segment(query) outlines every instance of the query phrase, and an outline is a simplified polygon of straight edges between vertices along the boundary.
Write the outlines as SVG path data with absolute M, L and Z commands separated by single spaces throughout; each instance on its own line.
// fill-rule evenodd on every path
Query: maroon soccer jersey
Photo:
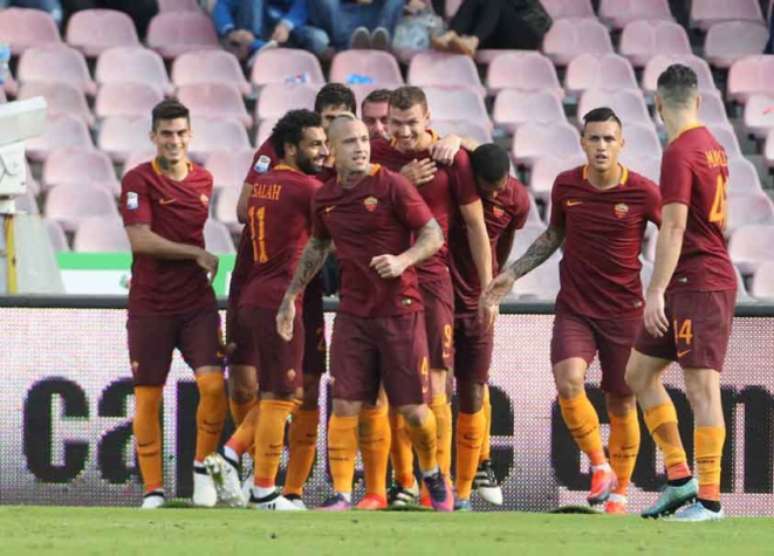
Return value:
M 509 177 L 504 189 L 493 195 L 482 191 L 478 191 L 482 201 L 486 226 L 492 252 L 493 277 L 500 271 L 496 255 L 498 251 L 497 245 L 501 238 L 505 239 L 512 232 L 523 227 L 526 221 L 530 207 L 529 196 L 523 185 L 515 178 Z M 455 313 L 464 313 L 476 311 L 481 293 L 481 288 L 468 241 L 466 224 L 462 218 L 457 217 L 449 233 L 450 267 L 453 281 L 455 298 Z
M 399 278 L 386 280 L 380 277 L 370 264 L 373 257 L 385 254 L 397 255 L 405 251 L 412 245 L 414 232 L 422 228 L 434 217 L 414 187 L 401 176 L 373 163 L 370 174 L 354 187 L 345 189 L 335 178 L 330 180 L 316 193 L 314 205 L 314 235 L 319 238 L 332 239 L 336 248 L 336 255 L 341 271 L 341 279 L 339 312 L 361 317 L 386 317 L 422 310 L 422 305 L 415 268 L 409 267 Z
M 728 167 L 726 153 L 705 126 L 698 126 L 684 131 L 668 145 L 663 154 L 660 179 L 662 204 L 681 203 L 688 206 L 687 222 L 680 257 L 668 290 L 713 291 L 736 289 L 736 276 L 728 254 L 723 234 L 727 215 L 726 192 L 728 177 Z
M 459 206 L 466 205 L 479 200 L 468 153 L 464 149 L 460 149 L 451 166 L 439 165 L 433 180 L 416 188 L 417 189 L 441 227 L 445 240 L 448 239 L 449 230 Z M 371 148 L 371 160 L 395 172 L 399 172 L 401 168 L 415 159 L 431 158 L 430 151 L 400 152 L 389 142 L 383 139 L 374 139 Z M 448 271 L 449 259 L 447 245 L 444 245 L 436 254 L 417 266 L 419 280 L 423 282 L 432 282 Z
M 647 220 L 660 225 L 660 198 L 657 186 L 646 178 L 623 168 L 621 184 L 601 191 L 588 182 L 586 165 L 560 174 L 556 179 L 551 194 L 552 205 L 550 224 L 565 231 L 564 253 L 560 265 L 560 291 L 557 298 L 557 310 L 565 309 L 594 318 L 637 317 L 643 313 L 642 285 L 640 279 L 641 263 L 639 259 Z
M 162 175 L 155 161 L 139 165 L 127 173 L 122 180 L 120 208 L 125 226 L 145 224 L 150 226 L 151 231 L 173 242 L 205 247 L 203 229 L 208 216 L 213 184 L 212 176 L 208 171 L 194 164 L 189 164 L 189 172 L 181 182 Z M 128 312 L 135 315 L 173 314 L 215 304 L 214 293 L 204 270 L 194 260 L 175 260 L 134 253 L 133 257 L 131 285 L 129 293 Z
M 252 191 L 249 199 L 247 228 L 252 249 L 253 264 L 239 300 L 239 305 L 274 309 L 278 308 L 295 270 L 296 265 L 308 240 L 311 227 L 312 200 L 321 183 L 312 176 L 303 173 L 283 164 L 278 164 L 270 172 L 258 175 L 257 180 L 251 183 Z

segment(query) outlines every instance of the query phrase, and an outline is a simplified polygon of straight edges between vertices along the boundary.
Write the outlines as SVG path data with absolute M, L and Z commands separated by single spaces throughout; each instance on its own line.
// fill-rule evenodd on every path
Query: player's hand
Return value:
M 276 26 L 272 34 L 271 39 L 275 41 L 279 44 L 283 44 L 288 41 L 290 33 L 290 29 L 284 23 L 280 22 Z
M 663 291 L 659 290 L 648 290 L 646 296 L 644 318 L 644 325 L 649 334 L 657 338 L 662 337 L 668 329 L 669 323 L 665 313 L 665 304 Z
M 292 340 L 294 331 L 295 305 L 295 300 L 285 297 L 282 302 L 277 312 L 276 319 L 277 332 L 279 336 L 288 342 Z
M 219 261 L 218 257 L 202 249 L 200 254 L 195 259 L 198 266 L 205 270 L 205 271 L 211 284 L 213 282 L 218 271 Z
M 381 278 L 386 279 L 391 279 L 399 277 L 404 271 L 408 265 L 406 263 L 400 256 L 386 254 L 378 256 L 372 258 L 370 262 L 370 267 L 375 269 Z
M 489 331 L 493 327 L 497 317 L 499 314 L 499 305 L 495 304 L 495 305 L 484 303 L 483 295 L 479 300 L 479 311 L 478 309 L 479 318 L 483 326 L 485 331 Z
M 480 306 L 499 306 L 502 300 L 511 290 L 515 281 L 515 277 L 510 269 L 506 269 L 493 279 L 483 291 L 479 302 Z
M 442 164 L 449 165 L 453 163 L 455 157 L 461 148 L 462 142 L 461 138 L 452 134 L 431 145 L 430 152 L 432 159 Z
M 415 159 L 401 168 L 400 173 L 407 179 L 416 186 L 420 186 L 431 181 L 434 177 L 437 170 L 436 163 L 431 159 L 427 159 L 419 160 Z

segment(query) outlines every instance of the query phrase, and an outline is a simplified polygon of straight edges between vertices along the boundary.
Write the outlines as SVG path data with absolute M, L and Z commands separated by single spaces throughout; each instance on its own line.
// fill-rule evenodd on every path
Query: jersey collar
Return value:
M 627 184 L 629 177 L 629 171 L 627 167 L 620 163 L 618 165 L 622 171 L 620 180 L 618 185 L 624 186 Z M 582 166 L 582 178 L 584 181 L 588 181 L 588 164 Z

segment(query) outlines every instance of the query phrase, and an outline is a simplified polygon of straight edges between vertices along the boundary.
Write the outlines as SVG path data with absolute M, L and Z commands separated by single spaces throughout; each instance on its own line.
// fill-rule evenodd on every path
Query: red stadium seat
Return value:
M 154 149 L 149 134 L 151 129 L 150 114 L 146 116 L 131 118 L 119 116 L 109 117 L 103 120 L 99 130 L 97 141 L 99 148 L 107 154 L 115 162 L 124 162 L 131 153 L 135 151 Z
M 305 108 L 313 111 L 315 98 L 319 89 L 319 85 L 312 85 L 304 84 L 292 85 L 275 83 L 269 84 L 262 88 L 256 107 L 256 120 L 271 119 L 280 119 L 288 110 Z
M 13 8 L 6 8 L 0 11 L 0 38 L 10 46 L 13 54 L 18 55 L 24 52 L 27 48 L 62 43 L 58 27 L 51 15 L 43 11 L 35 9 Z
M 761 12 L 759 0 L 691 0 L 690 21 L 691 27 L 697 27 L 706 31 L 715 23 L 727 21 L 742 21 L 763 22 L 763 17 Z
M 590 0 L 541 0 L 541 3 L 553 20 L 565 18 L 588 18 L 597 19 Z
M 653 127 L 653 123 L 641 92 L 637 90 L 611 90 L 589 89 L 582 94 L 578 103 L 577 113 L 579 125 L 582 125 L 584 115 L 593 109 L 601 107 L 608 107 L 614 110 L 625 126 L 632 124 L 641 124 Z
M 764 150 L 764 158 L 767 165 L 770 169 L 774 167 L 774 130 L 771 130 L 767 136 L 765 143 Z
M 654 94 L 656 90 L 656 86 L 659 75 L 668 67 L 673 64 L 678 63 L 686 65 L 695 71 L 697 75 L 699 90 L 702 92 L 706 91 L 717 92 L 717 88 L 714 82 L 711 70 L 707 62 L 703 59 L 693 55 L 677 56 L 679 55 L 660 55 L 655 56 L 648 61 L 645 67 L 642 78 L 642 88 L 646 94 Z
M 95 71 L 95 79 L 101 85 L 108 83 L 116 83 L 137 82 L 151 85 L 164 95 L 171 95 L 173 91 L 163 60 L 155 51 L 140 47 L 117 47 L 104 51 L 98 58 Z
M 254 61 L 251 74 L 251 82 L 258 87 L 269 84 L 296 83 L 300 82 L 312 85 L 316 84 L 318 89 L 325 81 L 319 60 L 309 52 L 298 49 L 275 48 L 277 49 L 269 49 L 259 52 Z
M 66 39 L 69 44 L 80 50 L 88 57 L 97 57 L 104 51 L 112 47 L 123 46 L 140 46 L 134 22 L 127 14 L 116 10 L 88 9 L 75 12 L 70 18 L 67 26 Z
M 625 143 L 621 153 L 627 152 L 628 157 L 632 159 L 653 158 L 660 159 L 662 152 L 661 144 L 655 130 L 652 125 L 644 124 L 629 123 L 624 117 L 623 137 Z
M 755 135 L 758 139 L 765 139 L 769 132 L 774 129 L 774 90 L 768 95 L 755 94 L 749 97 L 744 107 L 743 120 L 745 129 L 747 133 Z
M 602 55 L 582 54 L 572 59 L 567 67 L 565 77 L 565 89 L 569 95 L 578 95 L 589 89 L 608 89 L 612 90 L 629 89 L 639 90 L 639 87 L 632 66 L 626 58 L 617 54 L 610 53 Z
M 131 248 L 121 217 L 117 214 L 99 216 L 90 216 L 79 221 L 73 238 L 73 251 L 78 252 L 130 252 Z
M 238 120 L 247 128 L 252 127 L 253 119 L 248 113 L 239 90 L 233 85 L 226 83 L 199 83 L 179 87 L 177 96 L 179 101 L 189 108 L 192 116 L 214 119 L 230 118 Z
M 737 61 L 730 67 L 728 75 L 728 87 L 727 91 L 729 99 L 744 104 L 752 94 L 774 94 L 774 55 L 758 55 L 743 58 Z
M 57 221 L 43 218 L 43 221 L 50 243 L 55 253 L 62 252 L 69 252 L 70 250 L 66 235 Z
M 750 293 L 754 298 L 771 303 L 774 302 L 774 260 L 770 260 L 761 264 L 761 265 L 755 273 L 752 279 Z M 772 234 L 769 239 L 774 241 L 774 234 Z
M 505 298 L 506 301 L 533 301 L 550 302 L 554 301 L 560 289 L 559 272 L 559 262 L 560 258 L 558 254 L 555 254 L 538 267 L 516 281 L 511 292 Z
M 52 152 L 46 160 L 43 169 L 43 183 L 47 191 L 48 190 L 59 185 L 74 185 L 87 184 L 105 187 L 111 194 L 118 195 L 120 188 L 112 162 L 106 154 L 98 150 L 78 148 L 64 148 Z
M 87 126 L 81 118 L 66 114 L 48 118 L 43 134 L 25 142 L 28 158 L 33 161 L 43 161 L 51 151 L 61 148 L 70 147 L 93 148 L 93 143 Z
M 199 11 L 202 9 L 197 0 L 158 0 L 158 6 L 160 12 Z
M 728 190 L 729 194 L 755 194 L 763 192 L 758 172 L 754 164 L 744 157 L 729 160 L 728 169 L 729 175 Z
M 514 136 L 512 151 L 514 160 L 517 164 L 531 167 L 537 159 L 547 156 L 553 156 L 568 160 L 575 160 L 586 156 L 581 148 L 578 130 L 568 123 L 558 123 L 551 125 L 528 123 L 519 127 Z
M 233 240 L 228 229 L 225 224 L 212 219 L 208 219 L 205 224 L 204 231 L 205 246 L 208 251 L 215 253 L 235 253 L 236 251 Z
M 126 175 L 126 173 L 141 164 L 152 161 L 156 156 L 156 151 L 151 144 L 150 148 L 133 151 L 128 154 L 123 164 L 122 177 Z
M 397 62 L 394 56 L 387 52 L 372 50 L 350 50 L 337 53 L 332 61 L 330 71 L 329 80 L 333 82 L 348 83 L 349 76 L 364 76 L 370 78 L 375 85 L 384 88 L 394 88 L 403 85 L 404 81 Z
M 654 21 L 659 20 L 671 21 L 673 20 L 669 5 L 667 0 L 601 0 L 599 7 L 599 17 L 604 21 L 611 23 L 614 29 L 622 29 L 628 24 L 635 21 L 646 20 Z
M 736 61 L 749 55 L 757 55 L 762 53 L 769 36 L 768 28 L 761 23 L 742 21 L 719 22 L 711 26 L 707 33 L 704 46 L 704 56 L 712 66 L 723 68 L 728 68 Z
M 244 126 L 239 121 L 230 119 L 220 120 L 193 117 L 191 122 L 192 132 L 192 140 L 189 147 L 189 154 L 194 161 L 201 163 L 206 159 L 207 155 L 214 151 L 223 149 L 237 151 L 246 150 L 251 148 L 248 136 Z
M 728 245 L 729 256 L 742 273 L 747 274 L 753 273 L 765 262 L 774 260 L 774 224 L 754 224 L 739 226 L 731 235 Z
M 356 104 L 358 107 L 362 106 L 363 100 L 372 92 L 378 89 L 382 89 L 383 87 L 377 84 L 352 84 L 347 86 L 353 91 L 356 100 Z
M 114 198 L 105 188 L 84 184 L 68 184 L 55 187 L 47 194 L 44 213 L 46 217 L 57 221 L 65 231 L 71 232 L 75 231 L 80 221 L 91 216 L 117 216 L 118 212 Z
M 30 82 L 64 82 L 76 87 L 86 94 L 94 96 L 97 90 L 96 83 L 92 80 L 83 55 L 77 50 L 62 44 L 51 44 L 47 45 L 29 48 L 20 57 L 16 75 L 18 81 L 23 83 Z
M 627 143 L 622 150 L 619 158 L 619 162 L 633 171 L 645 177 L 658 184 L 660 179 L 661 153 L 660 148 L 656 153 L 628 148 L 628 127 L 624 129 L 624 138 Z
M 543 52 L 553 60 L 558 66 L 565 66 L 574 58 L 580 54 L 588 53 L 601 55 L 614 52 L 609 32 L 605 26 L 595 20 L 589 19 L 559 19 L 554 21 L 552 26 L 544 37 L 543 44 Z
M 464 119 L 481 125 L 491 130 L 492 125 L 482 98 L 478 93 L 466 88 L 454 90 L 445 88 L 425 87 L 424 91 L 426 95 L 432 119 L 436 121 L 443 120 L 457 120 Z
M 442 137 L 453 134 L 459 137 L 471 139 L 480 144 L 493 142 L 493 138 L 490 128 L 482 124 L 465 120 L 441 120 L 431 122 L 431 128 Z
M 494 59 L 488 67 L 487 72 L 486 84 L 490 93 L 494 94 L 504 89 L 513 89 L 525 92 L 547 91 L 553 93 L 560 101 L 564 96 L 564 91 L 559 82 L 555 68 L 550 59 L 538 52 L 522 52 L 510 51 Z
M 274 127 L 279 119 L 272 118 L 260 121 L 257 131 L 255 141 L 255 145 L 258 147 L 264 143 L 271 135 Z
M 407 76 L 407 82 L 411 85 L 422 87 L 464 87 L 472 90 L 484 97 L 486 91 L 481 83 L 477 68 L 471 58 L 462 55 L 427 51 L 420 53 L 413 57 L 409 66 Z
M 240 190 L 250 169 L 254 153 L 253 149 L 245 149 L 247 150 L 235 151 L 221 150 L 212 152 L 207 158 L 204 166 L 213 176 L 215 188 L 235 188 Z
M 742 226 L 754 224 L 774 224 L 774 205 L 765 193 L 744 193 L 736 194 L 729 192 L 727 201 L 728 211 L 728 218 L 725 232 L 727 236 L 733 235 L 736 230 Z
M 188 11 L 180 12 L 162 12 L 153 17 L 149 25 L 146 39 L 149 47 L 155 49 L 164 59 L 172 59 L 186 52 L 220 48 L 218 40 L 210 17 L 203 12 Z
M 67 83 L 39 82 L 29 82 L 21 85 L 17 98 L 23 100 L 38 96 L 45 98 L 49 117 L 57 116 L 63 114 L 68 114 L 81 119 L 88 127 L 93 127 L 95 119 L 89 108 L 85 98 L 81 90 Z
M 699 118 L 701 122 L 707 125 L 725 127 L 731 127 L 723 100 L 719 91 L 710 92 L 709 90 L 701 93 L 701 102 L 699 112 Z M 663 123 L 657 112 L 654 116 L 654 122 L 659 130 L 663 130 Z
M 98 118 L 103 118 L 112 116 L 141 117 L 150 114 L 155 105 L 163 100 L 163 95 L 157 88 L 149 84 L 137 82 L 117 83 L 104 84 L 98 93 L 95 104 L 95 112 Z
M 537 159 L 532 168 L 530 174 L 529 188 L 533 195 L 539 199 L 547 199 L 550 195 L 556 177 L 561 173 L 575 167 L 585 164 L 587 160 L 585 156 L 574 155 L 576 156 L 570 159 L 558 158 L 549 155 Z M 518 240 L 521 241 L 521 235 Z
M 241 187 L 226 187 L 219 190 L 215 206 L 214 216 L 216 220 L 227 226 L 230 231 L 234 233 L 241 231 L 243 224 L 239 223 L 237 219 L 236 209 L 239 196 L 241 192 Z
M 496 125 L 512 132 L 520 125 L 529 122 L 551 124 L 561 122 L 566 122 L 566 117 L 561 103 L 556 96 L 548 92 L 525 92 L 508 89 L 504 89 L 498 94 L 495 100 L 492 116 Z
M 692 51 L 687 33 L 681 25 L 668 21 L 645 21 L 641 20 L 629 23 L 624 27 L 620 39 L 619 51 L 621 55 L 626 56 L 635 67 L 643 67 L 653 57 L 657 55 L 680 56 L 691 55 Z
M 174 60 L 171 71 L 171 77 L 175 86 L 179 87 L 196 84 L 207 83 L 229 84 L 237 88 L 242 95 L 249 96 L 253 91 L 252 87 L 247 81 L 237 58 L 232 54 L 224 50 L 212 50 L 199 51 L 183 53 Z
M 729 160 L 743 156 L 739 141 L 733 128 L 720 125 L 707 125 L 707 128 L 715 138 L 724 148 Z

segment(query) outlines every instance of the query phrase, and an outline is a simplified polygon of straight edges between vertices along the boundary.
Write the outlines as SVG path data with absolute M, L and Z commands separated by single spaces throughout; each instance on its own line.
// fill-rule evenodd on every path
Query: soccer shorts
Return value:
M 215 307 L 209 307 L 184 313 L 171 315 L 129 315 L 127 322 L 127 331 L 129 352 L 133 377 L 135 386 L 157 386 L 164 385 L 170 369 L 174 349 L 178 348 L 186 364 L 194 370 L 208 366 L 223 366 L 223 349 L 220 336 L 220 317 Z
M 448 370 L 452 369 L 454 361 L 454 297 L 451 279 L 447 272 L 443 278 L 429 282 L 419 282 L 420 290 L 424 307 L 428 344 L 430 368 Z
M 304 375 L 320 376 L 325 373 L 326 367 L 327 345 L 326 346 L 322 293 L 322 281 L 318 274 L 308 286 L 304 295 L 303 308 L 303 320 L 305 332 L 305 342 L 303 360 L 303 371 Z
M 340 313 L 335 317 L 331 346 L 331 372 L 334 399 L 375 403 L 379 392 L 380 383 L 382 381 L 391 407 L 426 403 L 429 398 L 429 368 L 424 316 L 423 312 L 412 312 L 404 315 L 386 317 L 366 318 Z
M 233 309 L 236 313 L 233 318 L 233 322 L 229 324 L 228 337 L 228 341 L 234 343 L 235 347 L 234 351 L 227 355 L 228 364 L 250 366 L 257 367 L 257 356 L 250 329 L 240 319 L 239 309 Z
M 666 294 L 665 311 L 669 324 L 667 332 L 660 338 L 653 337 L 643 328 L 635 344 L 635 349 L 644 355 L 678 362 L 685 369 L 713 369 L 721 373 L 725 358 L 733 320 L 736 298 L 736 290 L 706 292 L 694 291 L 680 291 Z
M 457 379 L 485 385 L 488 381 L 492 357 L 494 338 L 494 326 L 487 330 L 476 313 L 455 314 L 454 333 L 454 374 Z
M 642 318 L 616 319 L 595 319 L 571 312 L 561 311 L 555 315 L 551 345 L 551 361 L 553 365 L 569 358 L 580 357 L 590 365 L 598 352 L 602 374 L 601 388 L 604 392 L 621 395 L 631 395 L 631 391 L 625 381 L 625 371 L 632 347 L 642 326 Z

